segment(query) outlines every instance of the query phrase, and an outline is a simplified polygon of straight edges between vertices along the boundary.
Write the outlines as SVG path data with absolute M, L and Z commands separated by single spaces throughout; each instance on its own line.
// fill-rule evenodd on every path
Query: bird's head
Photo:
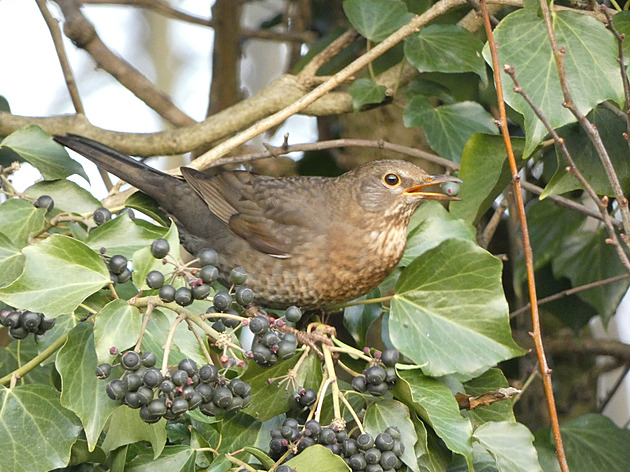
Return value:
M 447 182 L 461 182 L 461 180 L 447 175 L 431 175 L 419 167 L 409 162 L 397 160 L 381 160 L 369 162 L 343 175 L 356 183 L 354 194 L 357 202 L 363 210 L 374 213 L 380 213 L 384 215 L 403 213 L 410 216 L 420 203 L 424 200 L 457 200 L 456 197 L 439 192 L 428 191 L 437 185 Z

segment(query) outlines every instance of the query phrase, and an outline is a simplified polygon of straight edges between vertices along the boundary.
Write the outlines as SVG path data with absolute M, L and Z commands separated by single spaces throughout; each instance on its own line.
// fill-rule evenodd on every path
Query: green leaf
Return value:
M 0 435 L 3 439 L 2 453 L 0 455 L 0 470 L 18 472 L 45 471 L 65 467 L 69 462 L 71 448 L 81 430 L 80 423 L 73 413 L 62 407 L 59 401 L 59 393 L 51 387 L 43 385 L 20 385 L 10 390 L 0 386 Z
M 612 20 L 613 26 L 619 33 L 625 35 L 622 45 L 623 45 L 623 49 L 624 63 L 627 67 L 628 61 L 630 58 L 630 41 L 627 39 L 630 35 L 630 11 L 619 11 L 615 13 Z
M 57 143 L 39 127 L 35 125 L 28 125 L 19 129 L 8 136 L 0 143 L 0 147 L 10 149 L 19 155 L 32 165 L 39 170 L 43 177 L 47 180 L 62 179 L 76 173 L 89 182 L 89 179 L 82 166 L 71 158 L 63 147 Z
M 96 355 L 99 363 L 111 361 L 110 347 L 116 346 L 121 352 L 133 346 L 138 339 L 142 323 L 142 316 L 136 307 L 128 304 L 126 300 L 118 299 L 112 301 L 107 305 L 97 314 L 94 324 L 94 339 Z
M 341 457 L 333 454 L 330 450 L 321 445 L 317 444 L 309 447 L 302 452 L 285 463 L 288 466 L 298 471 L 312 471 L 315 465 L 318 472 L 346 472 L 350 470 Z
M 501 369 L 490 369 L 480 376 L 465 383 L 464 385 L 465 393 L 476 397 L 489 392 L 509 387 L 508 382 Z M 515 421 L 511 400 L 505 400 L 496 402 L 486 406 L 482 406 L 467 412 L 468 416 L 477 424 L 482 424 L 489 421 Z
M 482 425 L 475 430 L 473 436 L 495 459 L 500 472 L 533 472 L 542 471 L 539 464 L 536 450 L 533 446 L 533 434 L 521 423 L 505 422 L 489 422 Z
M 545 116 L 554 129 L 577 120 L 561 105 L 564 101 L 558 78 L 558 74 L 543 20 L 534 9 L 522 9 L 511 13 L 500 22 L 494 33 L 495 42 L 500 45 L 499 57 L 505 100 L 513 108 L 524 116 L 526 140 L 524 157 L 528 157 L 547 134 L 546 129 L 522 97 L 513 91 L 512 81 L 502 69 L 505 64 L 515 66 L 515 74 L 522 88 Z M 623 103 L 623 90 L 620 79 L 617 45 L 615 39 L 602 22 L 583 14 L 568 11 L 552 12 L 554 28 L 558 43 L 565 50 L 564 65 L 572 96 L 577 108 L 585 115 L 598 104 L 607 100 Z M 482 53 L 488 64 L 493 65 L 487 43 Z
M 171 225 L 169 219 L 159 207 L 155 200 L 142 192 L 138 191 L 128 197 L 125 202 L 125 206 L 139 211 L 154 219 L 159 224 L 165 226 Z
M 355 113 L 361 110 L 364 105 L 373 104 L 379 104 L 385 99 L 387 87 L 378 84 L 372 80 L 367 78 L 362 78 L 354 81 L 349 90 L 352 99 L 353 109 Z
M 367 344 L 367 337 L 369 329 L 382 313 L 383 308 L 381 303 L 370 303 L 370 304 L 350 306 L 344 309 L 343 321 L 344 325 L 360 347 L 365 347 Z M 380 297 L 380 290 L 376 289 L 356 300 L 367 300 Z
M 21 274 L 24 267 L 24 257 L 17 246 L 6 236 L 2 233 L 0 233 L 0 267 L 3 267 L 0 271 L 0 286 L 11 283 Z
M 416 458 L 414 454 L 414 447 L 417 440 L 413 423 L 410 418 L 409 409 L 403 404 L 395 400 L 386 400 L 370 404 L 365 412 L 364 421 L 364 429 L 375 438 L 389 426 L 395 426 L 401 431 L 401 440 L 405 447 L 401 460 L 413 471 L 418 472 L 419 470 Z
M 93 213 L 95 209 L 101 207 L 101 203 L 87 191 L 73 182 L 64 179 L 60 180 L 51 180 L 38 182 L 26 189 L 24 193 L 31 198 L 36 199 L 42 195 L 47 195 L 53 198 L 55 207 L 61 210 L 72 213 L 85 214 Z
M 480 54 L 484 44 L 465 28 L 455 25 L 443 25 L 433 24 L 423 28 L 417 33 L 406 38 L 404 42 L 404 54 L 408 61 L 421 72 L 438 72 L 453 73 L 472 72 L 476 74 L 485 82 L 487 78 L 485 64 Z
M 42 230 L 46 227 L 45 218 L 46 209 L 42 209 L 35 208 L 30 202 L 20 199 L 9 199 L 0 206 L 0 227 L 4 235 L 9 238 L 16 247 L 20 249 L 29 244 L 29 236 Z
M 19 342 L 15 341 L 10 343 L 4 347 L 0 347 L 0 378 L 10 374 L 24 364 L 26 359 L 32 359 L 38 355 L 41 348 L 41 341 L 36 341 L 34 336 L 29 336 Z M 50 384 L 52 365 L 46 365 L 40 364 L 23 377 L 25 383 L 30 384 Z
M 552 262 L 553 271 L 556 278 L 565 277 L 569 279 L 574 287 L 609 278 L 626 272 L 613 247 L 606 243 L 607 234 L 604 228 L 600 228 L 599 230 L 592 232 L 578 230 L 573 234 L 565 239 L 559 252 Z M 613 315 L 622 298 L 628 289 L 630 282 L 627 278 L 618 282 L 580 292 L 578 296 L 596 309 L 605 323 Z
M 612 111 L 602 107 L 596 107 L 587 117 L 597 129 L 603 142 L 623 190 L 627 192 L 630 188 L 630 168 L 627 164 L 628 152 L 628 143 L 623 136 L 627 131 L 627 124 Z M 602 163 L 593 144 L 581 126 L 575 124 L 564 128 L 559 133 L 566 143 L 567 148 L 577 167 L 598 194 L 614 196 L 614 192 Z M 558 164 L 555 174 L 550 180 L 540 198 L 542 199 L 553 194 L 560 194 L 583 188 L 576 178 L 565 170 L 567 163 L 560 150 L 556 149 Z
M 166 282 L 170 281 L 170 277 L 173 272 L 173 265 L 167 265 L 163 264 L 162 259 L 157 259 L 152 256 L 150 247 L 151 241 L 145 246 L 134 253 L 132 258 L 133 262 L 133 268 L 132 279 L 136 287 L 143 290 L 150 290 L 146 283 L 146 275 L 153 270 L 157 270 L 165 275 Z M 180 243 L 178 230 L 176 224 L 171 224 L 166 234 L 160 236 L 168 241 L 170 246 L 169 254 L 177 261 L 180 257 Z M 178 287 L 177 282 L 173 286 Z
M 61 314 L 72 312 L 86 298 L 110 282 L 109 273 L 99 255 L 79 241 L 60 235 L 53 235 L 38 244 L 24 248 L 23 252 L 26 258 L 25 268 L 21 276 L 10 285 L 0 289 L 0 300 L 12 306 L 45 313 L 49 317 L 55 317 Z
M 261 464 L 265 469 L 270 469 L 274 465 L 275 461 L 269 457 L 267 453 L 260 449 L 252 447 L 247 446 L 242 449 L 248 453 L 255 457 Z
M 459 194 L 461 201 L 450 202 L 449 210 L 455 216 L 471 223 L 476 223 L 491 206 L 496 199 L 511 181 L 511 173 L 504 142 L 502 136 L 493 136 L 485 134 L 474 134 L 464 146 L 458 177 L 463 180 Z M 516 157 L 522 154 L 525 139 L 512 137 L 512 143 Z
M 257 421 L 247 414 L 240 412 L 236 414 L 224 414 L 220 433 L 216 429 L 216 425 L 209 425 L 192 419 L 192 423 L 194 428 L 200 431 L 209 444 L 217 444 L 216 449 L 220 452 L 225 453 L 229 453 L 247 446 L 256 447 L 262 449 L 268 449 L 270 437 L 270 430 L 275 427 L 280 427 L 281 421 L 279 416 L 264 423 Z
M 153 457 L 154 459 L 161 455 L 166 442 L 166 420 L 162 419 L 158 422 L 153 424 L 147 424 L 140 418 L 137 410 L 134 410 L 122 404 L 114 410 L 110 417 L 107 429 L 107 434 L 101 446 L 104 451 L 108 453 L 122 446 L 135 443 L 141 441 L 149 441 L 153 449 Z
M 463 374 L 484 371 L 501 361 L 520 355 L 525 352 L 516 345 L 512 339 L 508 316 L 508 308 L 501 282 L 502 264 L 499 260 L 469 241 L 449 239 L 415 259 L 402 273 L 396 287 L 396 292 L 392 300 L 389 327 L 391 339 L 399 350 L 414 361 L 427 375 L 438 376 L 455 373 Z
M 426 472 L 442 472 L 447 469 L 452 460 L 452 454 L 436 434 L 433 430 L 428 430 L 422 421 L 415 419 L 414 424 L 416 434 L 418 438 L 414 450 L 415 454 L 418 459 L 418 464 L 423 472 L 426 468 Z M 459 458 L 464 456 L 455 456 Z
M 185 445 L 170 445 L 165 447 L 160 457 L 154 458 L 152 453 L 145 451 L 141 451 L 128 465 L 127 472 L 153 472 L 157 471 L 180 472 L 195 472 L 195 467 L 196 451 L 189 446 Z
M 455 217 L 450 213 L 438 202 L 426 202 L 415 212 L 410 222 L 405 251 L 399 264 L 404 267 L 408 265 L 415 259 L 429 250 L 434 248 L 447 239 L 460 239 L 473 242 L 476 240 L 476 230 L 471 225 Z
M 160 227 L 139 219 L 132 220 L 126 212 L 94 229 L 90 234 L 85 243 L 97 252 L 100 248 L 105 247 L 108 255 L 120 254 L 130 259 L 136 251 L 146 246 L 150 246 L 153 240 L 163 237 L 167 231 L 167 228 Z
M 68 339 L 57 355 L 55 365 L 62 379 L 62 385 L 61 404 L 76 414 L 83 424 L 90 451 L 94 450 L 100 434 L 109 416 L 117 406 L 116 402 L 110 400 L 105 391 L 106 382 L 98 380 L 95 374 L 97 359 L 94 344 L 93 327 L 91 323 L 82 323 L 75 327 L 69 334 Z
M 406 127 L 418 126 L 423 128 L 430 146 L 443 157 L 456 162 L 460 162 L 464 147 L 473 134 L 480 133 L 498 134 L 498 129 L 493 118 L 479 103 L 469 101 L 446 105 L 434 108 L 426 97 L 418 96 L 412 98 L 405 108 L 403 116 L 403 122 Z
M 405 4 L 395 0 L 346 0 L 343 4 L 343 8 L 345 13 L 353 27 L 363 36 L 371 41 L 378 42 L 382 41 L 395 31 L 406 24 L 413 18 L 413 14 L 409 13 Z
M 472 466 L 472 445 L 471 441 L 472 427 L 469 421 L 460 415 L 459 407 L 451 391 L 442 383 L 434 379 L 424 376 L 419 369 L 411 370 L 398 370 L 400 379 L 395 388 L 397 397 L 402 398 L 409 407 L 414 409 L 423 420 L 429 424 L 450 450 L 463 456 L 468 464 Z

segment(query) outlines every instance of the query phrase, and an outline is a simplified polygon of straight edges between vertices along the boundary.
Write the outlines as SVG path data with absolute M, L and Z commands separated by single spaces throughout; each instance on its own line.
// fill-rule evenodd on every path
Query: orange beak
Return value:
M 449 182 L 462 183 L 462 180 L 449 175 L 430 175 L 426 182 L 422 184 L 413 186 L 404 190 L 403 194 L 417 195 L 424 199 L 433 200 L 447 200 L 451 201 L 456 200 L 461 200 L 457 197 L 442 193 L 432 192 L 425 192 L 423 189 L 444 183 Z

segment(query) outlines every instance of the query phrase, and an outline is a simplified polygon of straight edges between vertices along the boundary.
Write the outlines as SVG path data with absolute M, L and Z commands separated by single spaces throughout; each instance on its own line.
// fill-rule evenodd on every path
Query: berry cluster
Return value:
M 397 375 L 394 367 L 399 359 L 399 351 L 395 349 L 385 349 L 379 356 L 378 353 L 375 357 L 378 363 L 378 359 L 384 365 L 375 364 L 368 367 L 363 371 L 363 375 L 360 375 L 353 378 L 352 383 L 353 388 L 358 392 L 362 393 L 367 392 L 376 396 L 381 396 L 386 393 L 389 387 L 395 385 L 397 380 Z
M 132 274 L 131 270 L 128 267 L 128 261 L 126 257 L 122 255 L 114 255 L 106 260 L 107 265 L 110 272 L 110 277 L 113 283 L 117 283 L 122 284 L 127 282 L 131 280 Z M 104 249 L 101 249 L 101 252 L 104 253 Z
M 15 339 L 25 339 L 29 333 L 36 335 L 42 335 L 49 330 L 55 325 L 55 319 L 50 319 L 46 317 L 41 313 L 36 313 L 28 310 L 22 311 L 13 310 L 7 307 L 0 309 L 0 325 L 9 328 L 9 335 Z
M 280 319 L 276 319 L 262 315 L 257 315 L 248 322 L 251 332 L 255 335 L 250 356 L 259 366 L 266 367 L 270 367 L 276 364 L 279 359 L 289 359 L 295 354 L 297 346 L 297 337 L 292 333 L 282 332 L 277 329 L 284 326 L 284 321 Z
M 295 391 L 293 393 L 292 398 L 296 406 L 300 408 L 308 407 L 314 404 L 317 398 L 317 393 L 314 389 L 300 387 Z
M 177 369 L 164 375 L 159 369 L 155 368 L 156 358 L 155 354 L 149 351 L 139 354 L 134 351 L 126 351 L 120 358 L 120 363 L 125 371 L 121 378 L 112 380 L 107 384 L 106 391 L 110 398 L 135 409 L 140 409 L 139 413 L 142 420 L 148 423 L 155 423 L 163 417 L 169 420 L 176 420 L 182 417 L 185 412 L 197 408 L 206 415 L 213 416 L 226 411 L 237 411 L 251 404 L 251 386 L 237 378 L 229 380 L 222 376 L 214 365 L 207 364 L 199 368 L 193 359 L 184 359 L 179 363 Z M 110 363 L 104 363 L 97 366 L 96 375 L 102 380 L 110 376 L 113 367 Z
M 269 453 L 271 458 L 277 461 L 287 453 L 286 460 L 302 452 L 307 448 L 316 444 L 322 445 L 343 458 L 347 465 L 354 471 L 377 472 L 390 472 L 400 469 L 403 465 L 400 458 L 404 451 L 404 444 L 400 441 L 401 433 L 396 427 L 389 427 L 375 438 L 367 433 L 360 434 L 356 439 L 350 437 L 345 429 L 334 429 L 330 427 L 324 427 L 316 420 L 308 420 L 301 429 L 297 421 L 292 418 L 287 418 L 280 428 L 272 429 L 270 433 L 272 438 L 269 444 Z

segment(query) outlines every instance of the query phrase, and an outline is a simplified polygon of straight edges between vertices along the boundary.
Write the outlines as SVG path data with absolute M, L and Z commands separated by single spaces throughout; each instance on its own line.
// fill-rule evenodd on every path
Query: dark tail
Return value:
M 77 152 L 93 162 L 99 167 L 117 176 L 160 202 L 164 199 L 164 195 L 170 193 L 183 184 L 181 180 L 152 168 L 120 152 L 94 140 L 74 134 L 67 134 L 62 136 L 53 136 L 55 141 Z

